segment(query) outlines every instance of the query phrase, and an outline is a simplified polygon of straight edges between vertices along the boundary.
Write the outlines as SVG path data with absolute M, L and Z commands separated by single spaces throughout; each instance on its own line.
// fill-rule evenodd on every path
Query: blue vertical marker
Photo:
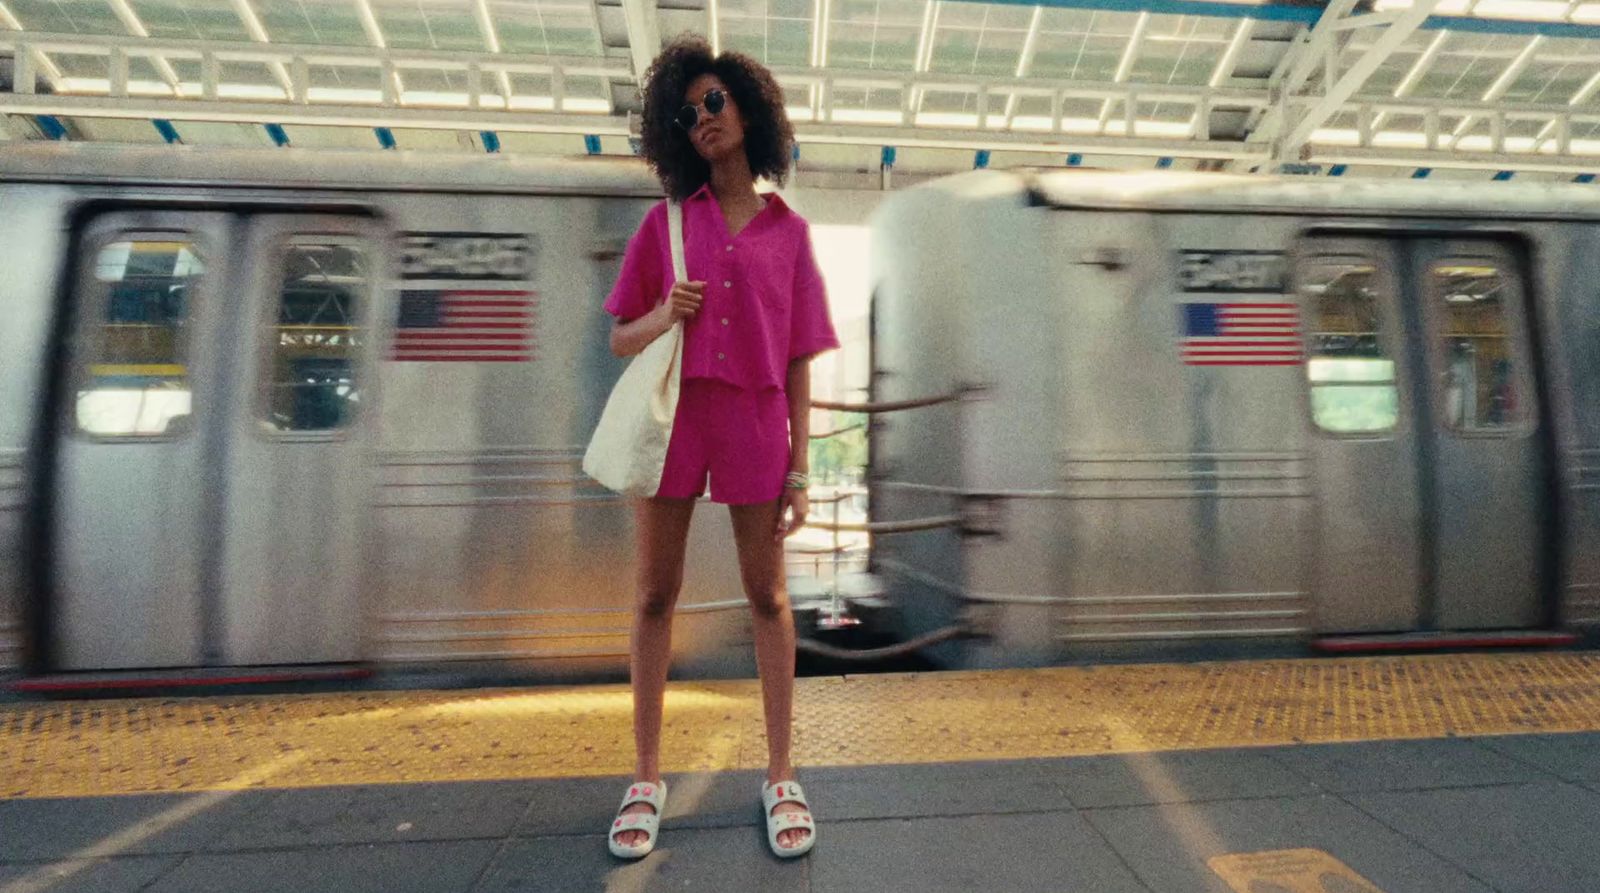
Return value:
M 67 130 L 57 117 L 50 115 L 35 115 L 35 120 L 40 129 L 47 138 L 53 140 L 65 140 L 68 136 Z
M 168 144 L 181 144 L 183 140 L 174 126 L 170 121 L 163 119 L 153 119 L 152 124 L 158 132 Z

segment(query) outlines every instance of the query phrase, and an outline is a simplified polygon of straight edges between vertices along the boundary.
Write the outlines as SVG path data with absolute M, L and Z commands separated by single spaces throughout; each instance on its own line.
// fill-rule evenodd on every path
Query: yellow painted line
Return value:
M 140 376 L 183 377 L 187 374 L 186 366 L 179 364 L 91 364 L 90 373 L 96 376 Z
M 1239 893 L 1383 893 L 1377 887 L 1328 853 L 1314 849 L 1290 849 L 1218 856 L 1207 860 L 1208 867 Z
M 796 683 L 795 761 L 803 766 L 995 760 L 1323 742 L 1600 730 L 1600 653 L 1480 654 L 1163 664 L 809 678 Z M 603 686 L 23 703 L 0 706 L 0 799 L 274 787 L 623 775 L 632 768 L 631 699 L 625 685 Z M 662 758 L 666 772 L 760 768 L 766 759 L 759 686 L 754 680 L 673 683 L 668 689 Z M 242 780 L 241 771 L 289 755 L 300 758 L 292 774 Z

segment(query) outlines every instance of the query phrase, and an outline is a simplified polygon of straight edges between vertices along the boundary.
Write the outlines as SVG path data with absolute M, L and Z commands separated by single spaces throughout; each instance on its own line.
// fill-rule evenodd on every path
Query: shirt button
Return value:
M 724 283 L 725 288 L 732 288 L 732 282 L 728 280 L 725 280 Z
M 733 245 L 730 244 L 725 246 L 725 251 L 730 252 L 734 251 L 733 250 Z
M 725 354 L 720 351 L 717 355 L 717 360 L 725 360 Z
M 729 326 L 729 318 L 722 318 L 720 323 L 724 326 Z

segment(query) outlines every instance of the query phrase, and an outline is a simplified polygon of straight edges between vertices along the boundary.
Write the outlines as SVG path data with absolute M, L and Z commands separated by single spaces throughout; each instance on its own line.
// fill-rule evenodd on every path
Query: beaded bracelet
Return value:
M 801 472 L 790 472 L 786 475 L 785 482 L 786 487 L 794 489 L 807 489 L 809 486 L 809 476 Z

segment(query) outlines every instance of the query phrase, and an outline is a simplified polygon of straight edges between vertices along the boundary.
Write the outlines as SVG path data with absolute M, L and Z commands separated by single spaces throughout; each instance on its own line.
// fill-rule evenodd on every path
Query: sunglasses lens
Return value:
M 686 131 L 693 129 L 698 120 L 698 114 L 697 109 L 693 106 L 686 105 L 680 109 L 675 118 L 675 123 Z
M 703 102 L 707 112 L 714 115 L 722 112 L 725 105 L 726 97 L 724 93 L 720 90 L 710 90 L 705 96 Z

